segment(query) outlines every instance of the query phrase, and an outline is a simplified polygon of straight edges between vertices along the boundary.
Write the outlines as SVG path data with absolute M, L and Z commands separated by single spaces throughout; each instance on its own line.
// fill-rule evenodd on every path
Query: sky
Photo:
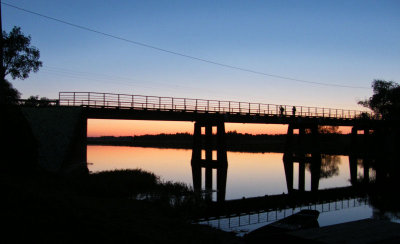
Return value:
M 400 1 L 199 1 L 137 1 L 73 0 L 69 1 L 49 0 L 6 0 L 2 6 L 2 16 L 3 30 L 8 32 L 15 26 L 20 26 L 23 33 L 31 36 L 33 45 L 40 50 L 43 67 L 25 80 L 10 80 L 21 93 L 23 98 L 36 95 L 57 99 L 59 91 L 85 91 L 226 100 L 260 103 L 312 106 L 363 110 L 356 102 L 372 95 L 371 83 L 375 78 L 400 82 Z M 7 3 L 26 10 L 60 20 L 64 23 L 14 8 Z M 87 28 L 78 28 L 64 22 Z

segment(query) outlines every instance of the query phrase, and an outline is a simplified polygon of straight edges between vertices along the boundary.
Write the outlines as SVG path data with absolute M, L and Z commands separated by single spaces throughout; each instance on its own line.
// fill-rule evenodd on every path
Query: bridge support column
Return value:
M 285 151 L 291 152 L 292 151 L 305 151 L 308 146 L 313 147 L 311 151 L 315 152 L 319 152 L 319 137 L 318 124 L 314 123 L 289 123 L 288 128 L 285 147 Z M 299 132 L 297 136 L 297 140 L 295 140 L 294 131 L 297 128 Z
M 205 185 L 206 199 L 212 200 L 213 184 L 213 170 L 216 169 L 217 201 L 224 201 L 225 199 L 227 172 L 227 161 L 226 142 L 224 122 L 222 121 L 200 121 L 195 123 L 194 128 L 192 158 L 191 163 L 192 167 L 193 185 L 195 192 L 201 193 L 202 179 L 202 173 L 201 175 L 202 168 L 205 168 Z M 216 126 L 216 136 L 212 132 L 212 128 Z M 202 135 L 202 128 L 205 128 L 205 135 Z M 216 159 L 213 158 L 213 154 L 216 150 Z
M 353 149 L 352 151 L 370 154 L 373 150 L 372 146 L 372 142 L 371 137 L 374 135 L 370 132 L 375 132 L 376 129 L 372 127 L 369 125 L 357 125 L 352 127 L 351 136 L 351 145 Z M 361 135 L 357 134 L 360 130 L 364 133 Z

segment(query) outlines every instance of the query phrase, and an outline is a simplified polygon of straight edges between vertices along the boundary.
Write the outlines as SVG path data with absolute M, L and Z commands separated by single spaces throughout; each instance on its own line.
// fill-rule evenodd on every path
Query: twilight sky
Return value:
M 51 0 L 7 0 L 1 2 L 131 41 L 129 42 L 81 29 L 19 10 L 3 4 L 2 9 L 3 30 L 10 31 L 13 26 L 20 26 L 23 32 L 32 37 L 32 44 L 38 48 L 44 65 L 40 71 L 24 81 L 16 80 L 11 82 L 25 97 L 36 95 L 57 98 L 59 91 L 87 91 L 245 101 L 266 103 L 358 109 L 357 100 L 371 96 L 370 84 L 374 78 L 400 82 L 400 1 L 187 1 L 137 1 L 73 0 L 69 1 Z M 162 49 L 206 60 L 257 72 L 253 73 L 200 61 L 131 43 L 138 42 Z M 270 75 L 287 77 L 308 82 L 281 79 Z M 340 86 L 359 87 L 350 88 Z

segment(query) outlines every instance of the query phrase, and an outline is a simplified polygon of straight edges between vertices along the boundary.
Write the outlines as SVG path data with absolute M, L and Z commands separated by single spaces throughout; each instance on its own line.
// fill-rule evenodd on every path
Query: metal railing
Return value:
M 228 101 L 211 100 L 184 98 L 165 97 L 121 94 L 86 92 L 59 92 L 59 104 L 62 106 L 83 106 L 99 108 L 141 109 L 167 111 L 180 111 L 195 112 L 214 113 L 241 114 L 267 116 L 289 116 L 312 117 L 345 119 L 364 118 L 372 118 L 372 114 L 365 111 L 336 109 L 330 108 L 285 105 L 269 104 Z
M 49 99 L 42 100 L 36 99 L 18 99 L 17 101 L 16 99 L 16 104 L 21 106 L 34 107 L 43 107 L 54 106 L 58 106 L 59 104 L 59 100 Z

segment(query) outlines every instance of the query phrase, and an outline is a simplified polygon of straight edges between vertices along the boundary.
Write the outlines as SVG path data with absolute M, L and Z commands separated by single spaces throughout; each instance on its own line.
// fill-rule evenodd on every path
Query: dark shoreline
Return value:
M 144 147 L 180 149 L 193 149 L 192 134 L 161 134 L 159 135 L 150 135 L 126 137 L 115 137 L 111 136 L 97 137 L 87 137 L 87 145 L 121 146 Z M 286 135 L 255 135 L 232 133 L 227 133 L 226 144 L 227 151 L 238 152 L 262 153 L 273 152 L 281 153 L 285 152 Z M 334 154 L 348 154 L 350 151 L 350 135 L 346 134 L 321 134 L 319 137 L 319 145 L 321 153 Z M 306 137 L 303 143 L 311 149 L 311 137 Z M 295 134 L 294 141 L 298 140 Z
M 191 196 L 191 191 L 185 185 L 178 183 L 162 183 L 157 176 L 149 172 L 138 170 L 117 170 L 93 174 L 82 177 L 68 178 L 41 172 L 29 175 L 21 175 L 14 172 L 0 173 L 0 185 L 3 191 L 4 201 L 4 207 L 1 216 L 6 225 L 3 229 L 4 234 L 1 239 L 11 243 L 37 242 L 44 243 L 169 243 L 243 243 L 242 239 L 230 233 L 207 226 L 192 224 L 189 218 L 194 206 L 189 202 L 185 202 L 177 206 L 171 206 L 168 200 L 170 196 L 185 194 Z M 136 200 L 130 196 L 144 192 L 155 192 L 163 196 L 157 200 Z

